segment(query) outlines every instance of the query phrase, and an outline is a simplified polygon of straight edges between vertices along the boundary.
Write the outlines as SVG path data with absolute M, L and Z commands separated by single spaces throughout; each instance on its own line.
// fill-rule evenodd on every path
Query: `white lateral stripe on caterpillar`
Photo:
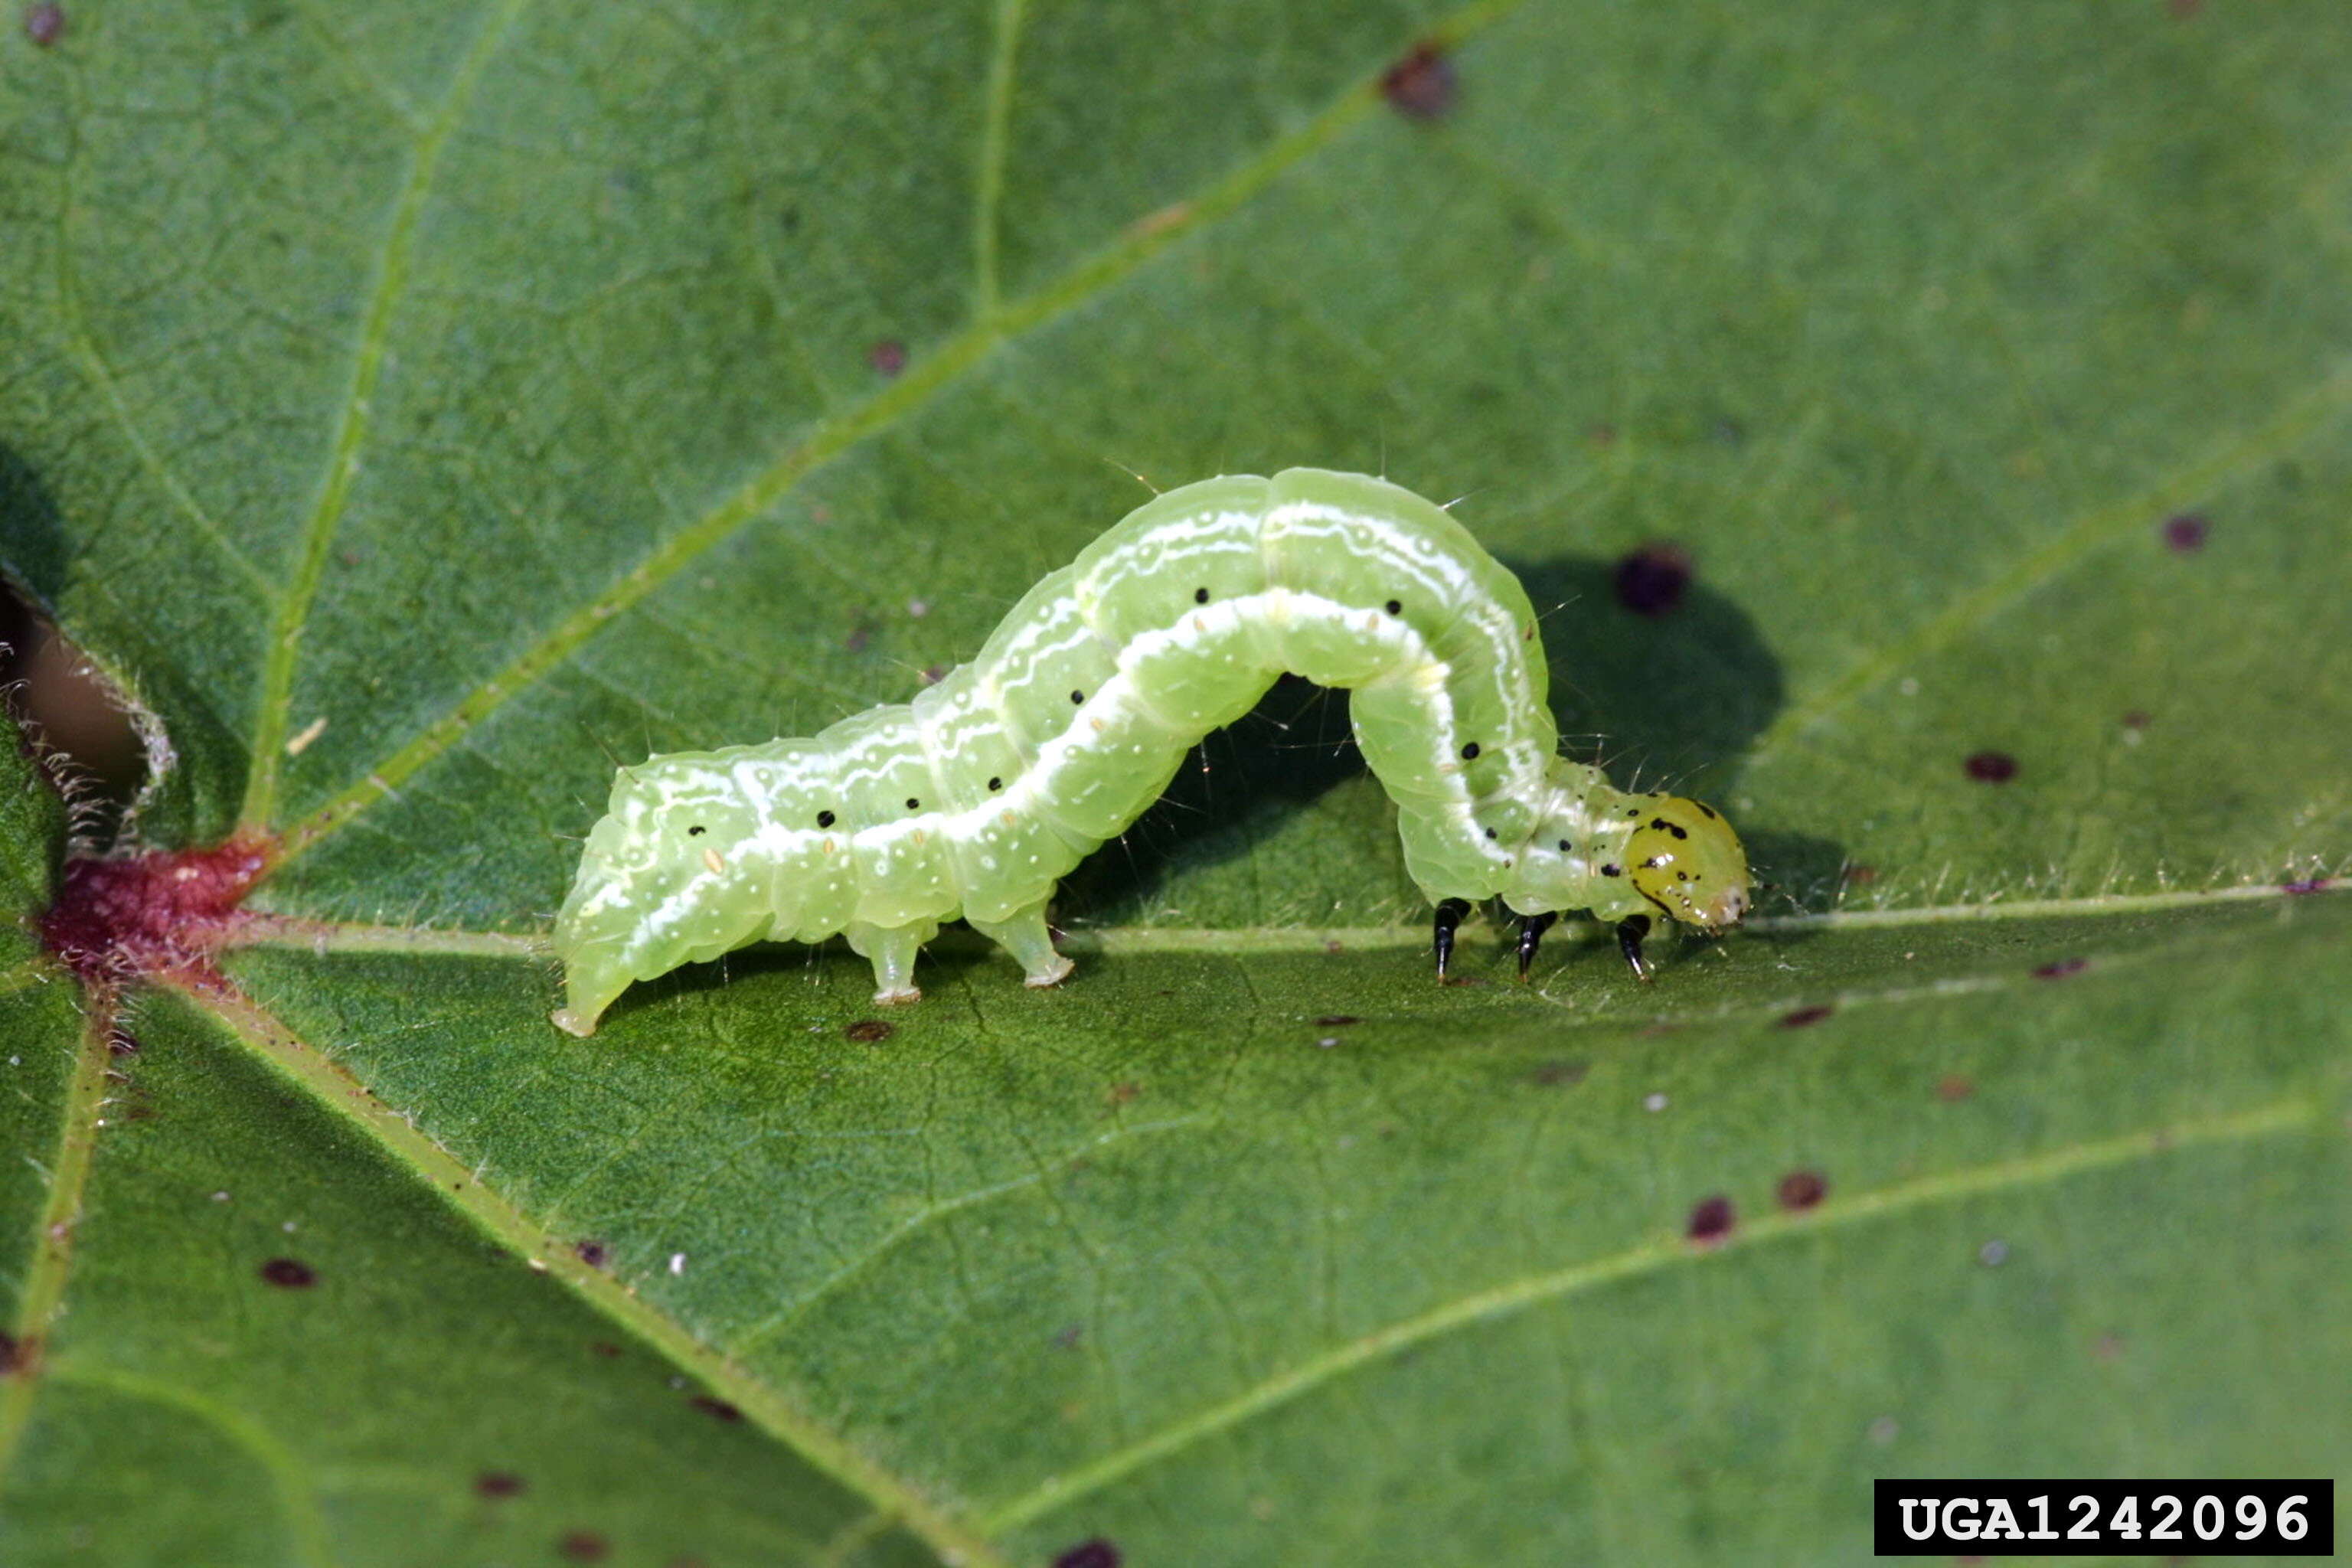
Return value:
M 1241 715 L 1284 670 L 1355 692 L 1350 719 L 1365 758 L 1396 801 L 1408 871 L 1437 904 L 1441 973 L 1464 900 L 1501 895 L 1522 918 L 1521 972 L 1555 910 L 1582 909 L 1615 921 L 1637 972 L 1651 910 L 1706 931 L 1734 924 L 1748 906 L 1744 852 L 1722 818 L 1694 801 L 1617 793 L 1595 769 L 1558 757 L 1534 616 L 1521 587 L 1443 510 L 1384 480 L 1309 468 L 1202 481 L 1149 501 L 1029 594 L 980 654 L 908 703 L 869 709 L 810 739 L 659 756 L 621 772 L 555 927 L 569 993 L 554 1021 L 583 1035 L 627 984 L 759 940 L 844 934 L 875 963 L 878 1001 L 913 1000 L 912 963 L 941 921 L 961 916 L 1012 951 L 1034 985 L 1066 974 L 1044 919 L 1057 879 L 1147 807 L 1200 735 Z
M 848 834 L 852 846 L 887 858 L 898 841 L 929 832 L 967 837 L 981 830 L 987 816 L 1006 810 L 1021 812 L 1055 788 L 1063 768 L 1093 760 L 1087 734 L 1102 719 L 1089 710 L 1133 704 L 1149 709 L 1149 700 L 1123 668 L 1002 793 L 1002 801 L 951 815 L 931 812 Z M 709 799 L 691 787 L 705 778 L 727 777 L 761 822 L 758 832 L 745 841 L 741 850 L 780 858 L 844 836 L 814 828 L 793 829 L 770 820 L 767 792 L 747 778 L 749 764 L 739 762 L 684 773 L 667 797 L 671 811 Z M 1318 597 L 1279 591 L 1222 605 L 1129 642 L 1121 658 L 1204 634 L 1212 612 L 1229 632 L 1279 596 L 1286 618 L 1310 617 L 1339 622 L 1358 612 Z M 708 865 L 642 921 L 623 954 L 640 961 L 714 883 L 733 873 L 713 870 Z M 1433 660 L 1419 635 L 1402 622 L 1390 622 L 1382 633 L 1412 665 L 1406 677 L 1424 684 L 1441 733 L 1450 728 L 1444 665 Z M 583 912 L 598 912 L 615 889 L 609 885 L 583 902 Z M 1499 864 L 1509 857 L 1499 844 L 1481 843 L 1481 857 Z M 1448 804 L 1465 813 L 1478 805 L 1458 789 Z M 1442 770 L 1458 778 L 1458 765 L 1448 762 Z

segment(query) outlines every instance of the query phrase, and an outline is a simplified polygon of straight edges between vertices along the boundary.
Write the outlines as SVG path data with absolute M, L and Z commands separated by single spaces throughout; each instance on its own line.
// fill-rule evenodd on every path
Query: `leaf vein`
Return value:
M 311 1095 L 320 1105 L 352 1122 L 475 1225 L 701 1382 L 805 1462 L 880 1511 L 890 1513 L 947 1563 L 961 1568 L 1010 1568 L 980 1533 L 793 1403 L 783 1391 L 693 1336 L 677 1319 L 635 1293 L 625 1282 L 577 1258 L 570 1245 L 491 1188 L 410 1119 L 368 1095 L 357 1077 L 299 1038 L 271 1013 L 239 991 L 185 989 L 181 994 L 215 1017 L 228 1032 Z
M 1789 704 L 1749 749 L 1747 763 L 1751 770 L 1777 749 L 1810 731 L 1904 668 L 1943 647 L 2115 540 L 2151 522 L 2168 506 L 2184 504 L 2258 464 L 2292 448 L 2352 402 L 2352 371 L 2340 371 L 2289 400 L 2278 413 L 2252 431 L 2241 434 L 2115 504 L 2084 511 L 2000 573 L 1963 594 L 1916 628 L 1853 663 L 1808 696 Z
M 99 1389 L 147 1404 L 178 1410 L 207 1425 L 266 1470 L 299 1561 L 315 1568 L 331 1568 L 336 1560 L 331 1549 L 314 1484 L 304 1473 L 294 1453 L 258 1420 L 197 1390 L 116 1369 L 77 1362 L 59 1365 L 53 1374 L 63 1384 Z
M 867 401 L 824 422 L 698 519 L 654 547 L 638 563 L 289 832 L 281 859 L 298 856 L 378 802 L 569 657 L 612 619 L 638 604 L 693 562 L 766 513 L 810 472 L 909 418 L 1007 343 L 1041 330 L 1092 302 L 1177 243 L 1240 210 L 1284 174 L 1331 143 L 1380 103 L 1375 72 L 1354 84 L 1318 113 L 1272 139 L 1255 156 L 1232 169 L 1196 195 L 1139 219 L 1105 248 L 1071 268 L 1060 280 L 966 327 Z M 1477 0 L 1446 22 L 1416 34 L 1452 44 L 1504 18 L 1524 0 Z
M 293 577 L 278 601 L 278 614 L 265 660 L 242 822 L 249 829 L 267 829 L 276 805 L 300 637 L 320 587 L 333 539 L 349 505 L 389 348 L 392 321 L 405 293 L 417 230 L 446 147 L 471 101 L 482 75 L 528 1 L 499 0 L 454 73 L 442 102 L 416 142 L 404 180 L 396 195 L 367 305 L 323 483 L 302 531 Z
M 61 1101 L 56 1147 L 47 1171 L 48 1193 L 38 1215 L 12 1328 L 16 1365 L 0 1381 L 0 1485 L 5 1485 L 8 1468 L 30 1420 L 40 1381 L 46 1340 L 63 1310 L 76 1228 L 82 1215 L 101 1108 L 105 1101 L 106 1076 L 119 1000 L 110 990 L 91 994 L 72 1071 Z
M 974 315 L 983 321 L 994 313 L 999 304 L 1000 213 L 1009 153 L 1011 114 L 1015 85 L 1018 47 L 1026 18 L 1026 0 L 998 0 L 993 12 L 992 37 L 974 191 Z
M 1920 1208 L 2051 1182 L 2146 1159 L 2189 1145 L 2247 1140 L 2306 1130 L 2318 1119 L 2318 1109 L 2305 1100 L 2290 1100 L 2187 1123 L 2161 1126 L 1901 1183 L 1803 1213 L 1762 1215 L 1712 1248 L 1696 1248 L 1675 1237 L 1661 1237 L 1611 1256 L 1525 1277 L 1461 1297 L 1330 1348 L 1126 1447 L 1050 1480 L 989 1510 L 981 1525 L 992 1535 L 1017 1529 L 1118 1482 L 1139 1469 L 1282 1405 L 1329 1382 L 1454 1331 L 1676 1266 L 1693 1265 L 1801 1234 L 1880 1219 Z

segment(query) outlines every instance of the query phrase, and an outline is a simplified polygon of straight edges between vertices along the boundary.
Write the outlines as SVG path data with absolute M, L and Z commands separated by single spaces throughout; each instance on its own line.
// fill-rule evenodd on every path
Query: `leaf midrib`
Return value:
M 2352 887 L 2334 887 L 2336 872 L 2316 877 L 2319 888 L 2291 887 L 2272 881 L 2234 883 L 2208 889 L 1941 905 L 1840 910 L 1750 917 L 1733 936 L 1998 921 L 2131 915 L 2248 902 L 2339 897 Z M 502 931 L 322 921 L 268 913 L 242 929 L 234 939 L 236 945 L 333 952 L 433 954 L 550 961 L 553 956 L 547 930 Z M 1078 927 L 1063 933 L 1058 944 L 1071 952 L 1109 955 L 1165 952 L 1233 951 L 1253 952 L 1328 951 L 1333 942 L 1360 949 L 1425 946 L 1429 930 L 1418 924 L 1347 927 L 1264 926 L 1233 927 L 1130 926 Z M 939 940 L 953 944 L 960 934 L 951 929 Z

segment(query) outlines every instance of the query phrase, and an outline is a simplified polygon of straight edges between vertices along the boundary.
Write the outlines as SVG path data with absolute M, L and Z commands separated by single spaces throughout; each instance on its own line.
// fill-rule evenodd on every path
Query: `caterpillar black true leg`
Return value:
M 1446 977 L 1454 944 L 1456 930 L 1461 920 L 1471 910 L 1469 900 L 1456 898 L 1443 900 L 1435 907 L 1433 927 L 1436 974 L 1441 982 Z
M 1517 972 L 1519 982 L 1527 983 L 1542 935 L 1559 918 L 1556 910 L 1540 914 L 1520 917 L 1517 940 Z
M 1653 922 L 1648 915 L 1635 914 L 1620 922 L 1615 929 L 1620 949 L 1637 980 L 1649 983 L 1653 978 L 1653 970 L 1644 959 L 1642 946 L 1643 939 L 1649 934 Z

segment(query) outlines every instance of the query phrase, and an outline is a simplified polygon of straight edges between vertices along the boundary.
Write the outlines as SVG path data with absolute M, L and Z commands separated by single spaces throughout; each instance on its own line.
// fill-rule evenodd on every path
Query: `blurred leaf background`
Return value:
M 2335 5 L 1508 4 L 385 5 L 35 5 L 0 49 L 0 564 L 139 712 L 151 776 L 119 847 L 202 850 L 242 828 L 282 846 L 219 989 L 157 984 L 87 996 L 36 942 L 73 823 L 23 763 L 1 795 L 11 937 L 0 1263 L 0 1557 L 22 1563 L 1811 1563 L 1867 1556 L 1871 1476 L 2331 1474 L 2348 1455 L 2347 904 L 2330 884 L 2352 862 L 2352 27 Z M 1286 683 L 1066 889 L 1078 978 L 1041 995 L 972 942 L 936 950 L 921 1009 L 876 1020 L 854 958 L 763 949 L 638 988 L 590 1042 L 556 1035 L 542 930 L 617 757 L 811 731 L 971 654 L 1007 606 L 1156 485 L 1300 463 L 1377 470 L 1448 501 L 1543 605 L 1561 728 L 1626 782 L 1677 781 L 1722 804 L 1778 886 L 1767 920 L 1636 991 L 1601 944 L 1561 936 L 1521 990 L 1496 934 L 1458 988 L 1432 988 L 1385 803 L 1346 744 L 1343 702 Z M 1620 563 L 1643 550 L 1692 569 L 1671 605 L 1628 606 Z

